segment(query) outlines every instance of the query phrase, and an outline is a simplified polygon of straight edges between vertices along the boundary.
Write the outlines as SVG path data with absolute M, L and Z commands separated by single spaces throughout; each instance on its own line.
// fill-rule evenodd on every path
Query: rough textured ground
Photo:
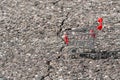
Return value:
M 98 40 L 100 44 L 98 49 L 102 50 L 113 51 L 120 50 L 120 0 L 0 0 L 0 77 L 5 77 L 9 80 L 120 80 L 120 63 L 119 59 L 108 58 L 95 60 L 87 58 L 82 58 L 76 59 L 66 58 L 64 57 L 68 54 L 61 51 L 62 48 L 61 48 L 64 44 L 60 36 L 61 32 L 68 28 L 87 27 L 91 26 L 96 22 L 98 17 L 103 17 L 104 21 L 103 25 L 104 27 L 103 31 L 99 32 L 98 36 L 99 34 Z M 2 80 L 2 78 L 0 78 L 0 80 Z

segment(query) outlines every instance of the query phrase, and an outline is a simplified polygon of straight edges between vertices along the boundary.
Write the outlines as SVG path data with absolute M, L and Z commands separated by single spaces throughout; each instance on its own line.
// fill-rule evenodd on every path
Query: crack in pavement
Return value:
M 52 3 L 54 4 L 54 5 L 61 1 L 62 0 L 58 0 Z
M 68 12 L 65 19 L 63 19 L 59 27 L 60 27 L 59 31 L 57 32 L 57 36 L 59 36 L 62 30 L 62 27 L 67 19 L 68 19 L 69 12 Z

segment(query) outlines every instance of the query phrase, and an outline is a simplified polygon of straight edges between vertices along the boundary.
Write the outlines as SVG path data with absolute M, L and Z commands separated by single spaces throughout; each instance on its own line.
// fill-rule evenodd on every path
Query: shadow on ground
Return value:
M 101 51 L 103 52 L 99 52 L 89 53 L 82 53 L 81 52 L 80 57 L 84 58 L 95 59 L 93 60 L 106 59 L 110 58 L 113 59 L 120 59 L 120 51 L 108 51 L 110 52 L 106 51 Z
M 96 60 L 105 59 L 120 59 L 120 51 L 106 51 L 96 52 L 92 51 L 94 52 L 87 52 L 76 54 L 78 55 L 74 54 L 70 55 L 71 60 L 72 59 L 85 58 Z

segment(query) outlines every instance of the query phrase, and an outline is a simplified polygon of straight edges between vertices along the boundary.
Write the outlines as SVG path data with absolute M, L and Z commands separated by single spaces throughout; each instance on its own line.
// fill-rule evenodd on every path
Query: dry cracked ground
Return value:
M 95 60 L 94 59 L 81 57 L 73 59 L 71 58 L 65 58 L 68 53 L 63 52 L 64 47 L 64 43 L 62 39 L 60 34 L 66 29 L 77 28 L 85 27 L 94 26 L 93 23 L 96 23 L 98 17 L 102 17 L 104 21 L 103 22 L 103 30 L 98 33 L 99 36 L 97 41 L 100 43 L 98 49 L 106 51 L 112 51 L 114 54 L 114 51 L 120 51 L 120 0 L 0 0 L 0 80 L 120 80 L 120 63 L 119 58 L 114 59 L 112 58 L 99 59 Z M 119 53 L 120 55 L 120 52 L 116 52 Z

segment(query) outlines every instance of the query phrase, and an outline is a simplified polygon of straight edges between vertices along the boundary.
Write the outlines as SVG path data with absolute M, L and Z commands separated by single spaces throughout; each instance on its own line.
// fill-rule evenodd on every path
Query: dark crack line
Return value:
M 60 27 L 59 31 L 57 33 L 58 37 L 59 36 L 62 30 L 62 26 L 63 26 L 66 19 L 64 19 L 61 23 L 59 27 Z
M 51 72 L 50 71 L 51 68 L 53 68 L 50 64 L 51 60 L 47 61 L 46 63 L 48 67 L 47 71 L 48 73 L 43 76 L 42 76 L 41 80 L 45 80 L 46 77 L 50 75 Z M 49 77 L 51 80 L 53 80 L 53 79 Z
M 65 47 L 66 46 L 62 46 L 60 49 L 60 52 L 62 52 Z
M 54 2 L 53 1 L 53 5 L 54 5 L 61 1 L 62 0 L 58 0 Z
M 69 12 L 68 12 L 65 19 L 63 19 L 59 27 L 60 27 L 59 31 L 57 33 L 58 37 L 62 31 L 62 28 L 64 27 L 62 27 L 67 19 L 68 19 Z

